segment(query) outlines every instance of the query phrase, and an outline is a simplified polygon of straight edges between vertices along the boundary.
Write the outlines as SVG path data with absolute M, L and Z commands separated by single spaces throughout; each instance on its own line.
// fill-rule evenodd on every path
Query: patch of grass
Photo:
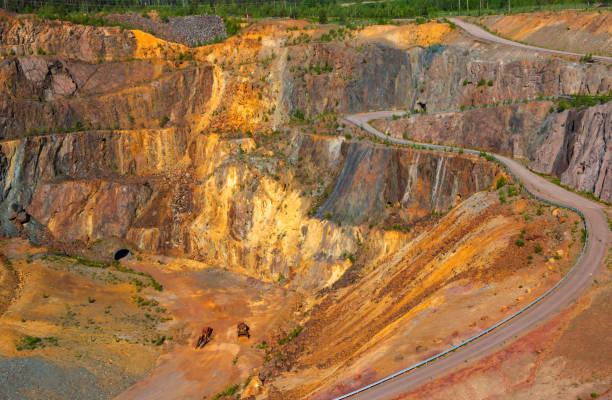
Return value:
M 16 345 L 16 350 L 19 351 L 30 350 L 34 350 L 37 348 L 41 348 L 47 345 L 51 345 L 58 346 L 58 341 L 57 337 L 49 336 L 51 337 L 46 337 L 42 338 L 28 335 L 23 335 L 20 341 Z
M 288 343 L 299 335 L 303 329 L 303 327 L 302 326 L 298 324 L 285 338 L 280 338 L 278 342 L 280 346 L 281 345 Z
M 252 379 L 252 376 L 249 376 L 245 381 L 244 385 L 243 383 L 243 388 L 246 388 L 249 384 Z
M 221 392 L 214 395 L 212 399 L 214 400 L 218 400 L 225 397 L 231 397 L 235 395 L 239 388 L 239 384 L 234 384 L 236 385 L 231 385 L 227 387 Z

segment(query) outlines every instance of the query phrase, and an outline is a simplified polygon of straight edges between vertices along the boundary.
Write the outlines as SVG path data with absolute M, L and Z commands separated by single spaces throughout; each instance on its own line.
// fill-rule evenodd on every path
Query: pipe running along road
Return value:
M 608 250 L 610 231 L 606 216 L 600 205 L 577 194 L 564 189 L 533 173 L 511 158 L 495 155 L 494 157 L 518 180 L 531 195 L 540 200 L 576 211 L 583 217 L 587 234 L 587 238 L 580 258 L 565 276 L 549 291 L 520 310 L 486 330 L 462 343 L 432 357 L 362 388 L 336 398 L 339 399 L 388 399 L 408 392 L 432 379 L 448 373 L 468 360 L 480 357 L 492 351 L 500 349 L 506 342 L 514 340 L 548 318 L 569 306 L 593 280 L 593 276 L 601 265 Z M 399 113 L 396 111 L 381 111 L 353 115 L 342 118 L 343 120 L 359 127 L 378 138 L 400 145 L 416 145 L 432 150 L 446 150 L 454 147 L 422 143 L 389 137 L 372 127 L 368 122 L 374 119 L 387 119 Z M 464 149 L 464 153 L 479 154 L 476 150 Z

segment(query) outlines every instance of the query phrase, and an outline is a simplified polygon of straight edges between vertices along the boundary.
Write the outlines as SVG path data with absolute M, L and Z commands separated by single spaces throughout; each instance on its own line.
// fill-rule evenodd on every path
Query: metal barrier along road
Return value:
M 450 353 L 474 341 L 500 327 L 528 310 L 545 298 L 562 284 L 574 270 L 581 260 L 587 247 L 588 241 L 588 235 L 586 219 L 583 213 L 579 210 L 573 207 L 542 198 L 528 190 L 505 163 L 493 155 L 484 153 L 493 157 L 494 161 L 504 167 L 513 178 L 531 197 L 543 202 L 559 207 L 568 209 L 579 214 L 585 227 L 586 236 L 584 242 L 581 252 L 577 260 L 565 275 L 552 287 L 543 294 L 516 312 L 487 329 L 469 338 L 463 342 L 422 361 L 356 390 L 338 397 L 334 400 L 341 400 L 366 391 L 371 388 L 391 380 L 441 358 Z M 384 140 L 390 140 L 398 144 L 415 145 L 436 150 L 445 150 L 448 148 L 452 149 L 454 146 L 445 146 L 414 142 L 385 137 Z M 380 138 L 378 134 L 346 118 L 342 119 L 371 133 Z M 473 154 L 482 154 L 482 152 L 469 149 L 464 149 L 465 152 Z

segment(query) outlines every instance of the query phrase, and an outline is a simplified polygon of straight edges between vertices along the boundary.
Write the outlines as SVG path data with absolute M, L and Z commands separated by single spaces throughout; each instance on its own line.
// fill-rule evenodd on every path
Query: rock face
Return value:
M 604 201 L 612 200 L 612 183 L 610 179 L 610 134 L 612 102 L 580 110 L 565 111 L 560 113 L 550 111 L 553 103 L 546 101 L 536 101 L 523 104 L 504 105 L 483 109 L 428 115 L 417 115 L 397 119 L 373 121 L 373 126 L 394 137 L 473 148 L 481 148 L 499 153 L 528 159 L 533 170 L 560 178 L 561 183 L 581 191 L 592 193 Z
M 366 233 L 356 224 L 366 219 L 376 225 L 390 219 L 409 224 L 436 210 L 446 210 L 457 201 L 491 184 L 499 168 L 481 159 L 348 143 L 338 139 L 306 136 L 288 137 L 288 159 L 270 159 L 263 150 L 256 151 L 244 140 L 221 140 L 215 135 L 189 135 L 183 130 L 168 129 L 159 131 L 99 132 L 32 137 L 2 143 L 0 184 L 4 189 L 1 199 L 0 230 L 3 235 L 25 234 L 34 240 L 47 240 L 63 246 L 82 246 L 99 238 L 114 236 L 125 239 L 145 251 L 182 255 L 206 261 L 211 264 L 240 267 L 259 278 L 275 280 L 279 274 L 292 280 L 297 287 L 314 288 L 332 284 L 347 267 L 341 254 L 354 252 Z M 334 220 L 306 215 L 313 200 L 293 177 L 300 169 L 291 166 L 291 157 L 297 156 L 318 174 L 328 176 L 330 189 L 336 187 L 319 213 L 333 212 Z M 15 209 L 25 210 L 29 219 L 18 227 L 7 219 Z M 384 166 L 389 172 L 385 175 L 379 174 Z
M 489 163 L 478 162 L 453 154 L 437 153 L 379 147 L 363 144 L 351 144 L 348 148 L 344 165 L 333 192 L 320 209 L 318 215 L 322 217 L 330 213 L 334 220 L 350 221 L 356 223 L 361 223 L 367 220 L 376 221 L 387 206 L 398 206 L 409 221 L 433 212 L 444 212 L 471 193 L 482 190 L 492 185 L 496 168 Z
M 206 65 L 177 71 L 175 63 L 166 61 L 138 60 L 125 63 L 104 63 L 99 65 L 76 61 L 68 61 L 54 57 L 24 56 L 0 61 L 0 82 L 3 86 L 5 95 L 0 99 L 0 138 L 9 138 L 38 133 L 61 132 L 95 128 L 102 129 L 122 127 L 127 128 L 159 127 L 164 119 L 172 123 L 185 123 L 191 114 L 203 112 L 210 97 L 213 83 L 212 67 Z
M 503 105 L 495 107 L 462 111 L 410 116 L 393 120 L 377 120 L 372 125 L 379 130 L 397 138 L 406 138 L 425 142 L 440 143 L 469 148 L 481 148 L 491 150 L 497 153 L 519 157 L 526 157 L 531 139 L 538 132 L 549 114 L 549 110 L 553 103 L 548 101 L 537 101 L 519 104 Z M 398 111 L 398 116 L 403 114 Z
M 136 48 L 136 41 L 132 32 L 115 27 L 99 27 L 76 25 L 64 22 L 47 23 L 35 18 L 21 18 L 18 23 L 12 18 L 3 17 L 0 21 L 0 45 L 3 53 L 7 54 L 11 51 L 17 54 L 54 54 L 60 57 L 81 60 L 93 63 L 100 61 L 109 61 L 117 59 L 124 59 L 132 56 Z
M 291 61 L 289 71 L 285 70 L 284 100 L 289 110 L 298 109 L 308 115 L 316 115 L 323 112 L 337 111 L 345 113 L 363 112 L 372 109 L 412 109 L 420 103 L 430 112 L 457 109 L 461 106 L 477 106 L 512 100 L 519 100 L 557 94 L 584 93 L 592 94 L 607 93 L 612 89 L 612 74 L 607 66 L 599 65 L 587 66 L 583 64 L 556 59 L 543 59 L 507 48 L 497 49 L 495 45 L 476 47 L 461 38 L 446 44 L 412 49 L 405 51 L 380 43 L 370 43 L 354 47 L 344 43 L 318 44 L 311 46 L 312 51 L 305 51 L 304 46 L 290 47 Z M 310 66 L 327 66 L 332 68 L 320 73 L 312 70 Z M 491 86 L 477 84 L 482 80 L 491 82 Z
M 561 183 L 585 192 L 589 192 L 606 201 L 612 201 L 612 101 L 608 103 L 592 107 L 579 111 L 565 111 L 550 118 L 538 139 L 537 145 L 534 145 L 531 167 L 542 172 L 560 177 Z

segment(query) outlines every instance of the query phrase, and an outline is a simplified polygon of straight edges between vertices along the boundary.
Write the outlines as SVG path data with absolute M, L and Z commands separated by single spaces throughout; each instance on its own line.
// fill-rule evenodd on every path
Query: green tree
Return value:
M 318 18 L 319 24 L 326 24 L 327 22 L 327 14 L 326 9 L 322 8 L 319 11 Z

